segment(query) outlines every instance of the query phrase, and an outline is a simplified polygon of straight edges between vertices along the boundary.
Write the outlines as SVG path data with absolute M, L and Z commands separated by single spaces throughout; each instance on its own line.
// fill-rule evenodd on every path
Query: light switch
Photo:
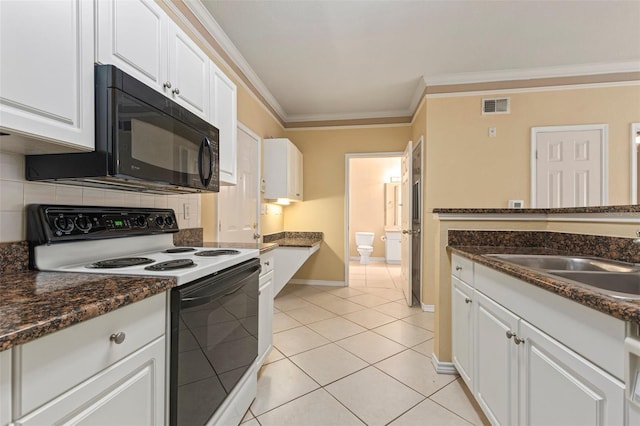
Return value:
M 495 127 L 491 127 L 488 129 L 488 133 L 489 137 L 496 137 L 496 129 Z

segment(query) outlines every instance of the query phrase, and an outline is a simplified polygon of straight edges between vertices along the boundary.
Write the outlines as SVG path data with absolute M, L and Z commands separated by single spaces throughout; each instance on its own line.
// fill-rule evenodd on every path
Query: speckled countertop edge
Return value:
M 22 344 L 54 332 L 163 292 L 176 285 L 176 279 L 161 277 L 44 272 L 31 271 L 11 274 L 2 274 L 0 284 L 0 352 L 17 345 Z
M 449 251 L 529 283 L 619 319 L 640 324 L 640 301 L 620 299 L 614 298 L 605 294 L 531 269 L 522 267 L 485 256 L 492 253 L 516 254 L 567 254 L 556 250 L 543 248 L 525 247 L 467 246 L 447 246 Z
M 238 243 L 234 242 L 230 243 L 220 242 L 205 242 L 201 245 L 204 247 L 217 248 L 230 248 L 251 249 L 255 249 L 259 250 L 260 254 L 263 254 L 274 249 L 278 247 L 278 243 Z
M 618 205 L 614 206 L 602 206 L 586 207 L 564 208 L 525 208 L 521 209 L 507 208 L 434 208 L 432 213 L 441 214 L 542 214 L 540 215 L 558 214 L 635 214 L 640 213 L 640 205 Z

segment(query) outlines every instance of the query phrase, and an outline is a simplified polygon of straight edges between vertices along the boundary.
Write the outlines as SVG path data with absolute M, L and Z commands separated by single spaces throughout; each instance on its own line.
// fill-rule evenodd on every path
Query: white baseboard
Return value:
M 421 306 L 423 311 L 426 312 L 435 312 L 435 305 L 430 305 L 422 303 Z
M 307 285 L 326 286 L 341 287 L 345 287 L 346 283 L 343 281 L 316 280 L 298 279 L 292 279 L 286 284 Z
M 458 373 L 453 363 L 449 362 L 443 362 L 438 360 L 436 354 L 432 353 L 431 357 L 433 365 L 437 373 L 442 374 L 458 374 Z
M 377 261 L 386 261 L 386 258 L 382 257 L 369 257 L 370 260 Z M 359 261 L 361 257 L 357 256 L 352 256 L 348 258 L 353 261 Z

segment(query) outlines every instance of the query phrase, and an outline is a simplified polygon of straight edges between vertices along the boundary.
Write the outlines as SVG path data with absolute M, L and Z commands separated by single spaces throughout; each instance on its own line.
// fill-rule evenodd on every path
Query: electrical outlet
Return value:
M 183 219 L 188 220 L 190 219 L 190 207 L 188 203 L 183 203 Z
M 496 129 L 495 127 L 491 127 L 488 129 L 488 133 L 489 137 L 496 137 Z

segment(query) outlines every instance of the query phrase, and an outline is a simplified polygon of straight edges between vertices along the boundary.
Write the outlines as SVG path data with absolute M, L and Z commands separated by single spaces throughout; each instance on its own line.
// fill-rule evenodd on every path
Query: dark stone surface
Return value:
M 192 228 L 188 229 L 183 229 L 173 235 L 174 245 L 179 246 L 202 246 L 203 240 L 203 228 Z
M 265 243 L 276 243 L 281 247 L 313 247 L 313 246 L 321 243 L 323 239 L 323 232 L 291 231 L 281 232 L 262 236 Z
M 617 206 L 601 206 L 587 207 L 565 208 L 526 208 L 522 209 L 500 208 L 437 208 L 433 209 L 433 213 L 442 214 L 539 214 L 543 215 L 554 214 L 610 214 L 615 215 L 628 213 L 627 214 L 637 215 L 640 219 L 640 205 L 619 205 Z
M 176 285 L 176 281 L 172 278 L 93 274 L 67 273 L 29 271 L 17 273 L 2 274 L 0 278 L 0 351 L 5 350 L 86 320 L 90 319 L 162 292 Z
M 541 272 L 502 261 L 485 255 L 498 253 L 509 254 L 559 254 L 595 256 L 640 264 L 640 245 L 633 243 L 633 238 L 625 238 L 561 233 L 542 231 L 467 231 L 449 230 L 447 250 L 504 273 L 625 321 L 640 323 L 640 301 L 614 298 L 594 289 L 581 286 Z
M 20 272 L 27 271 L 29 258 L 28 245 L 26 241 L 20 242 L 0 243 L 0 274 Z

